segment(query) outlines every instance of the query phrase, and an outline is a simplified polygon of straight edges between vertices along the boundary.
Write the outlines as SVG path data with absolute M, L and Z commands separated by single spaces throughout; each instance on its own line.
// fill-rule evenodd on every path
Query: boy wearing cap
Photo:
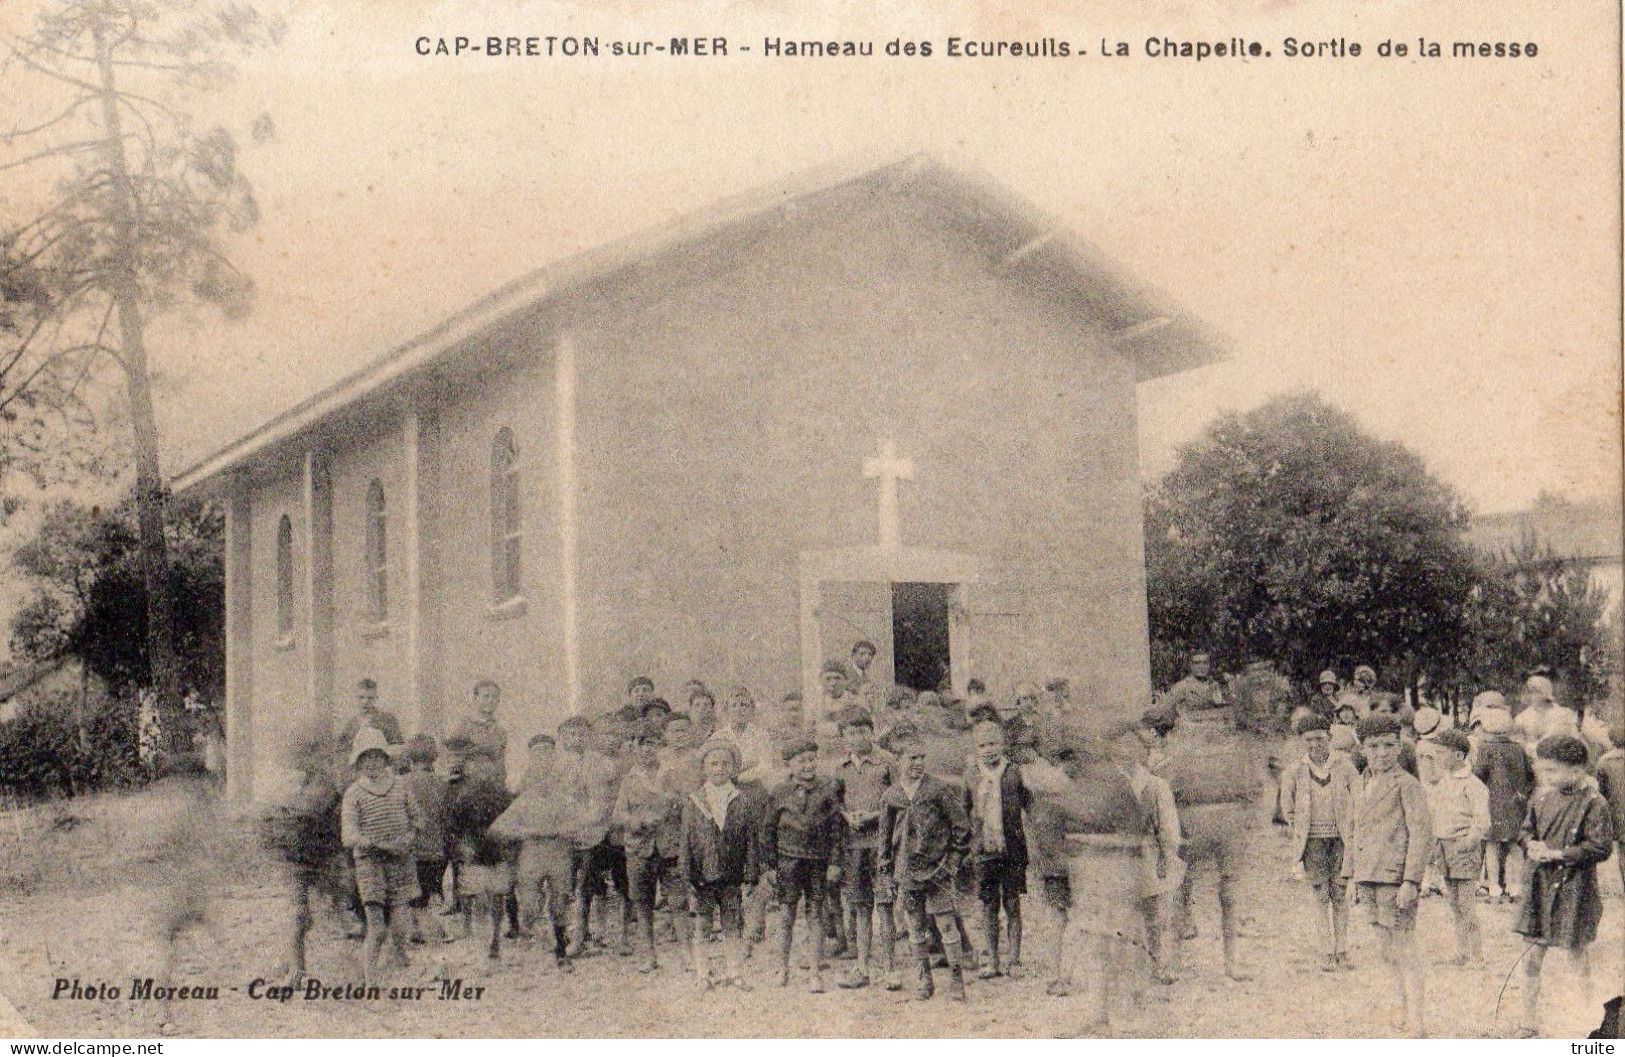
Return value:
M 1345 881 L 1354 883 L 1355 902 L 1366 904 L 1370 922 L 1377 931 L 1383 960 L 1396 983 L 1404 1014 L 1398 1026 L 1414 1037 L 1425 1037 L 1425 995 L 1423 978 L 1415 958 L 1414 935 L 1416 911 L 1423 871 L 1434 850 L 1434 836 L 1425 793 L 1419 781 L 1400 766 L 1400 723 L 1392 716 L 1378 713 L 1363 718 L 1356 729 L 1369 763 L 1356 798 L 1349 851 L 1342 864 Z
M 514 871 L 514 906 L 525 927 L 532 927 L 546 911 L 554 940 L 555 965 L 561 973 L 574 971 L 568 957 L 569 910 L 573 894 L 574 837 L 579 826 L 593 822 L 594 807 L 579 789 L 558 782 L 556 742 L 550 735 L 536 734 L 527 742 L 527 766 L 518 796 L 489 827 L 488 836 L 519 844 Z
M 883 795 L 877 847 L 877 899 L 892 897 L 903 906 L 918 968 L 916 998 L 929 1000 L 934 992 L 930 956 L 933 923 L 941 936 L 950 969 L 949 998 L 964 1002 L 962 925 L 955 903 L 955 879 L 970 849 L 971 826 L 960 797 L 950 786 L 926 772 L 927 748 L 917 735 L 898 739 L 900 777 Z
M 760 865 L 765 883 L 773 885 L 782 913 L 777 981 L 781 988 L 788 985 L 790 953 L 798 904 L 806 902 L 805 921 L 813 937 L 810 991 L 823 993 L 824 930 L 823 919 L 826 884 L 838 881 L 840 870 L 836 859 L 843 837 L 839 795 L 833 782 L 817 775 L 818 745 L 809 738 L 787 745 L 782 754 L 790 769 L 790 778 L 770 793 L 759 827 Z
M 1301 870 L 1313 893 L 1321 921 L 1324 956 L 1322 971 L 1351 970 L 1346 950 L 1348 912 L 1342 865 L 1352 836 L 1354 793 L 1359 777 L 1351 762 L 1332 753 L 1330 744 L 1331 724 L 1318 712 L 1302 716 L 1294 727 L 1305 752 L 1282 774 L 1282 810 L 1288 825 L 1294 866 Z
M 1514 722 L 1502 694 L 1487 690 L 1474 699 L 1471 714 L 1472 721 L 1478 728 L 1478 740 L 1472 755 L 1472 773 L 1487 787 L 1489 799 L 1490 823 L 1486 838 L 1486 897 L 1509 904 L 1518 898 L 1521 850 L 1518 842 L 1534 782 L 1534 773 L 1527 751 L 1511 737 Z
M 618 772 L 616 762 L 589 744 L 594 733 L 592 723 L 582 716 L 571 716 L 559 724 L 557 742 L 557 772 L 561 788 L 572 799 L 587 806 L 592 822 L 578 829 L 574 842 L 574 919 L 569 957 L 577 957 L 586 949 L 594 902 L 599 905 L 598 928 L 600 942 L 603 935 L 602 907 L 611 886 L 619 896 L 625 892 L 624 858 L 619 847 L 608 840 Z M 622 895 L 623 947 L 632 908 Z
M 703 782 L 695 724 L 691 714 L 678 710 L 666 719 L 661 732 L 662 747 L 659 753 L 660 765 L 660 780 L 678 801 L 700 787 Z
M 1531 946 L 1526 956 L 1523 1023 L 1518 1033 L 1521 1038 L 1537 1036 L 1541 977 L 1547 948 L 1567 949 L 1577 980 L 1579 994 L 1572 996 L 1582 1008 L 1591 1009 L 1589 947 L 1595 939 L 1602 910 L 1602 900 L 1595 869 L 1612 851 L 1615 836 L 1609 806 L 1593 787 L 1586 770 L 1588 755 L 1584 742 L 1571 734 L 1553 734 L 1536 745 L 1537 794 L 1531 804 L 1523 832 L 1529 865 L 1527 891 L 1513 931 L 1527 938 Z
M 849 989 L 868 987 L 875 934 L 873 926 L 878 915 L 881 963 L 891 989 L 901 989 L 890 985 L 895 976 L 893 907 L 889 902 L 877 904 L 875 885 L 879 818 L 882 796 L 892 783 L 891 761 L 875 747 L 873 721 L 863 710 L 855 710 L 843 718 L 840 731 L 848 756 L 836 769 L 835 785 L 844 825 L 841 876 L 846 926 L 856 948 L 857 966 L 838 985 Z
M 1138 883 L 1131 892 L 1111 892 L 1109 901 L 1119 905 L 1106 911 L 1104 921 L 1124 921 L 1127 902 L 1134 902 L 1140 918 L 1146 951 L 1151 963 L 1152 979 L 1167 986 L 1177 981 L 1170 965 L 1171 952 L 1164 942 L 1164 922 L 1167 897 L 1178 885 L 1182 831 L 1171 785 L 1146 766 L 1150 748 L 1164 737 L 1159 731 L 1171 718 L 1160 710 L 1147 710 L 1138 722 L 1122 721 L 1109 725 L 1101 735 L 1108 756 L 1122 777 L 1137 806 L 1139 818 Z M 1114 936 L 1112 944 L 1095 944 L 1101 976 L 1114 975 L 1123 969 L 1121 936 Z M 1110 986 L 1097 986 L 1095 1024 L 1104 1028 L 1109 1022 Z M 1097 941 L 1107 938 L 1097 934 Z
M 982 721 L 973 728 L 973 768 L 963 801 L 972 826 L 971 855 L 984 926 L 984 946 L 989 958 L 977 975 L 982 979 L 994 979 L 1007 969 L 1013 976 L 1020 965 L 1022 932 L 1021 897 L 1024 893 L 1028 853 L 1022 814 L 1030 807 L 1031 798 L 1019 767 L 1007 757 L 1004 729 L 996 722 Z M 1000 911 L 1002 907 L 1010 939 L 1003 968 L 1000 961 Z
M 443 879 L 447 863 L 445 814 L 448 785 L 446 779 L 433 772 L 438 753 L 433 735 L 419 733 L 406 742 L 405 756 L 411 769 L 405 777 L 406 791 L 419 808 L 422 826 L 415 834 L 413 850 L 419 895 L 412 902 L 412 943 L 423 943 L 424 921 L 432 919 L 428 912 L 431 896 L 444 898 Z
M 682 808 L 678 876 L 687 887 L 693 962 L 701 987 L 711 987 L 702 924 L 714 914 L 719 920 L 727 980 L 743 990 L 751 990 L 742 973 L 743 916 L 742 886 L 758 883 L 756 826 L 750 804 L 734 781 L 738 770 L 738 753 L 729 742 L 712 740 L 700 755 L 705 784 L 685 798 Z
M 811 715 L 814 736 L 820 745 L 835 748 L 838 744 L 838 728 L 840 717 L 851 707 L 862 707 L 864 702 L 849 690 L 849 673 L 844 663 L 836 658 L 824 661 L 820 676 L 821 696 Z
M 390 752 L 383 731 L 367 727 L 357 733 L 350 761 L 359 774 L 341 800 L 341 842 L 351 853 L 367 928 L 364 956 L 364 979 L 368 985 L 376 984 L 386 931 L 399 964 L 406 965 L 407 914 L 401 912 L 418 894 L 413 849 L 417 832 L 422 826 L 416 803 L 408 794 L 405 782 L 392 773 Z
M 657 968 L 654 921 L 657 892 L 661 886 L 670 887 L 676 878 L 680 835 L 680 804 L 674 792 L 660 780 L 659 742 L 662 733 L 658 724 L 647 720 L 634 731 L 628 746 L 633 765 L 621 782 L 612 814 L 612 823 L 621 830 L 630 892 L 636 923 L 646 954 L 638 971 L 649 974 Z
M 1463 732 L 1451 728 L 1433 737 L 1438 777 L 1427 789 L 1429 807 L 1438 843 L 1437 855 L 1455 926 L 1457 949 L 1451 964 L 1460 966 L 1482 960 L 1482 941 L 1474 903 L 1474 889 L 1483 867 L 1483 843 L 1490 826 L 1489 791 L 1467 765 L 1472 743 Z

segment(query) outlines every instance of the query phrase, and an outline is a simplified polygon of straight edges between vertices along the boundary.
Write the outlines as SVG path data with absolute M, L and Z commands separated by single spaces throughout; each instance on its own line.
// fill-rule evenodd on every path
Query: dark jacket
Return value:
M 1507 842 L 1518 839 L 1534 784 L 1533 770 L 1525 750 L 1506 736 L 1485 734 L 1479 741 L 1473 754 L 1472 771 L 1489 790 L 1491 825 L 1487 840 Z
M 970 849 L 971 827 L 964 806 L 963 793 L 927 773 L 911 801 L 902 783 L 892 785 L 883 796 L 877 857 L 877 878 L 901 891 L 918 891 L 937 884 L 951 884 Z
M 1532 799 L 1522 832 L 1525 841 L 1538 840 L 1563 854 L 1559 861 L 1526 864 L 1524 898 L 1513 931 L 1548 945 L 1572 949 L 1595 942 L 1603 905 L 1595 868 L 1612 854 L 1614 835 L 1611 812 L 1602 795 L 1585 785 L 1574 789 L 1548 788 Z
M 816 777 L 810 786 L 804 788 L 792 779 L 780 785 L 770 794 L 761 820 L 758 839 L 760 869 L 778 869 L 780 858 L 804 859 L 828 862 L 840 852 L 844 828 L 840 808 L 840 795 L 834 781 Z
M 975 801 L 981 778 L 979 767 L 974 760 L 967 771 L 963 805 L 971 824 L 971 855 L 978 859 L 1000 858 L 1018 869 L 1024 869 L 1029 861 L 1022 813 L 1030 808 L 1031 796 L 1022 778 L 1020 766 L 1014 762 L 1008 762 L 1000 778 L 1002 823 L 1005 849 L 1002 854 L 982 851 L 982 843 L 984 823 Z
M 756 811 L 751 798 L 740 792 L 729 805 L 720 829 L 712 818 L 702 790 L 685 797 L 682 807 L 682 822 L 678 857 L 680 876 L 691 884 L 722 885 L 754 884 L 758 876 L 756 829 Z

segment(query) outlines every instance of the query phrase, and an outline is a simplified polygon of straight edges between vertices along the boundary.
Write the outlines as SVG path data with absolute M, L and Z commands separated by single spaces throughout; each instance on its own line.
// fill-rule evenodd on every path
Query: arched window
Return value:
M 491 552 L 493 597 L 499 603 L 519 597 L 522 592 L 522 531 L 518 461 L 514 438 L 510 428 L 501 428 L 493 440 L 491 454 Z
M 364 585 L 367 618 L 374 623 L 383 623 L 388 615 L 387 579 L 388 575 L 385 495 L 381 481 L 374 479 L 369 485 L 366 502 Z
M 278 638 L 290 637 L 294 629 L 294 582 L 293 529 L 290 517 L 285 514 L 279 520 L 276 538 L 276 626 Z

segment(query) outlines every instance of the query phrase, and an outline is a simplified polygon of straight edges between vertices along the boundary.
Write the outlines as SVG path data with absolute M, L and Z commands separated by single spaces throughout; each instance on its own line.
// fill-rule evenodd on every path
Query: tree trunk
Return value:
M 108 283 L 119 324 L 120 356 L 126 377 L 132 428 L 139 557 L 146 592 L 147 642 L 150 674 L 157 699 L 160 728 L 159 748 L 166 753 L 176 753 L 186 746 L 179 662 L 174 643 L 171 579 L 164 525 L 165 490 L 160 467 L 157 430 L 152 401 L 136 267 L 136 206 L 125 148 L 111 50 L 102 31 L 95 33 L 109 177 L 113 240 Z
M 85 720 L 88 702 L 88 684 L 89 676 L 88 667 L 81 657 L 77 661 L 79 668 L 79 686 L 75 711 L 75 717 L 80 751 L 83 756 L 88 757 L 90 744 Z

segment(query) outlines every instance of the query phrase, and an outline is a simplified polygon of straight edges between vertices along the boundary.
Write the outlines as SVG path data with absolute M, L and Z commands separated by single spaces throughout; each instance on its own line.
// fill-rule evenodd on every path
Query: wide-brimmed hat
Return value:
M 1438 710 L 1430 706 L 1423 706 L 1415 711 L 1412 721 L 1413 730 L 1420 737 L 1434 736 L 1449 728 L 1444 715 Z
M 1469 715 L 1469 726 L 1476 724 L 1482 727 L 1488 734 L 1503 734 L 1511 731 L 1512 721 L 1510 709 L 1503 695 L 1495 690 L 1481 692 L 1474 697 Z
M 349 759 L 353 767 L 364 753 L 375 750 L 384 753 L 386 757 L 392 758 L 395 753 L 395 747 L 389 744 L 384 732 L 372 727 L 364 727 L 357 732 L 352 744 Z
M 730 740 L 720 739 L 714 739 L 707 742 L 701 749 L 700 758 L 702 765 L 706 759 L 715 753 L 721 752 L 727 755 L 733 768 L 737 770 L 740 765 L 740 755 L 738 747 Z
M 1532 696 L 1546 702 L 1552 702 L 1556 700 L 1552 680 L 1542 675 L 1532 675 L 1526 681 L 1523 688 L 1523 693 L 1527 696 Z
M 1339 685 L 1339 680 L 1335 672 L 1330 670 L 1326 670 L 1321 672 L 1317 680 L 1317 686 L 1321 686 L 1329 684 L 1335 685 Z

